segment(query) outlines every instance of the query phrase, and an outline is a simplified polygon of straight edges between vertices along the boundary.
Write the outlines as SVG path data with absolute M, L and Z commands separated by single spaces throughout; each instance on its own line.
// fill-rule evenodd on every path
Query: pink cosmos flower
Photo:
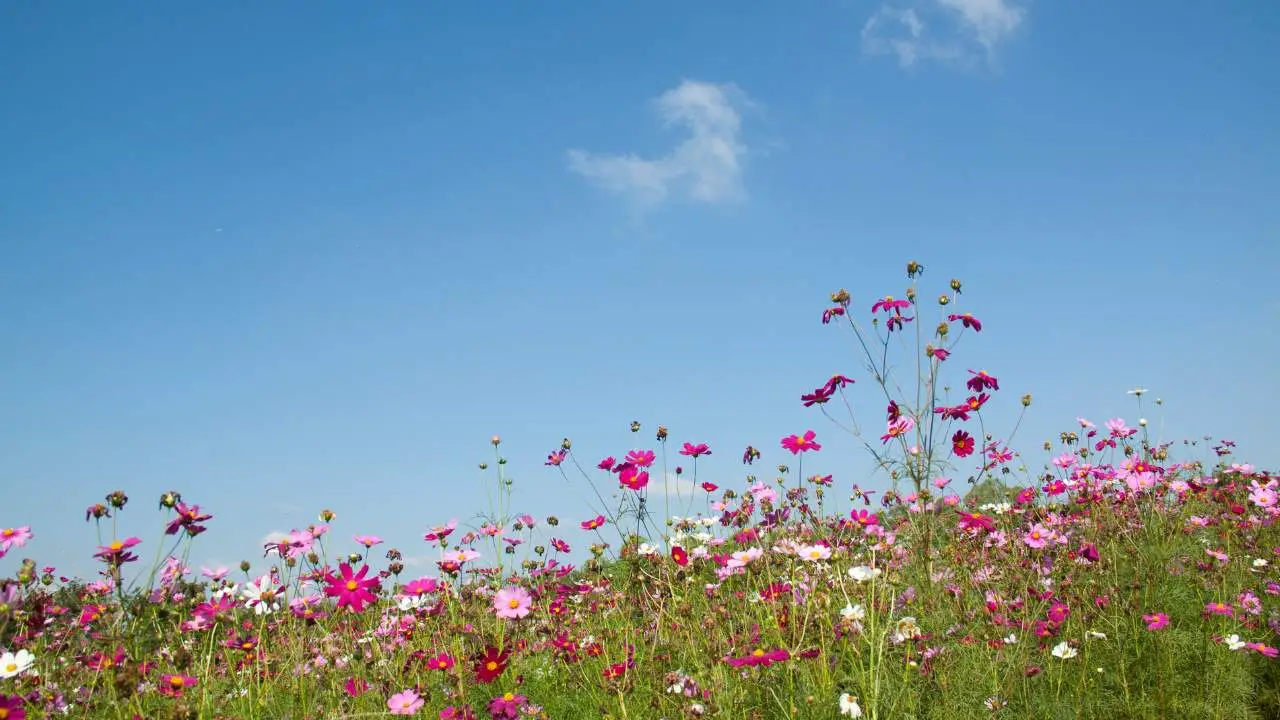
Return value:
M 1041 524 L 1036 524 L 1031 527 L 1023 537 L 1023 540 L 1026 545 L 1034 549 L 1043 549 L 1051 538 L 1051 532 Z
M 790 451 L 795 455 L 812 450 L 816 451 L 821 449 L 821 445 L 815 441 L 816 435 L 814 431 L 810 430 L 805 432 L 803 436 L 799 435 L 793 435 L 786 437 L 781 440 L 781 446 L 785 449 Z
M 624 464 L 621 470 L 618 474 L 620 484 L 634 491 L 638 491 L 644 488 L 648 485 L 650 477 L 648 472 L 640 469 L 634 465 Z
M 503 619 L 517 619 L 525 617 L 530 613 L 532 605 L 532 598 L 528 591 L 518 586 L 509 586 L 501 589 L 494 596 L 493 605 L 496 617 Z
M 377 588 L 379 584 L 377 577 L 365 579 L 370 568 L 367 564 L 363 565 L 358 573 L 354 573 L 350 565 L 342 562 L 339 567 L 340 577 L 328 572 L 324 578 L 327 584 L 324 591 L 327 596 L 338 598 L 337 607 L 350 606 L 354 612 L 362 612 L 367 604 L 375 603 L 377 599 L 371 590 Z
M 597 468 L 606 471 L 611 471 L 616 463 L 615 457 L 609 456 L 602 460 L 597 464 Z
M 656 458 L 654 451 L 650 450 L 632 450 L 625 456 L 624 462 L 642 468 L 650 467 L 654 462 Z
M 967 387 L 974 393 L 980 393 L 986 389 L 990 389 L 994 391 L 999 391 L 998 379 L 990 375 L 984 371 L 974 371 L 970 369 L 969 372 L 974 376 L 966 382 Z
M 730 657 L 724 659 L 731 667 L 758 666 L 768 667 L 775 662 L 787 661 L 791 656 L 786 649 L 777 649 L 768 651 L 758 648 L 750 654 L 735 658 Z
M 1167 614 L 1162 612 L 1142 616 L 1144 620 L 1147 624 L 1146 628 L 1150 631 L 1156 631 L 1161 630 L 1169 625 L 1169 618 Z
M 373 535 L 353 535 L 353 541 L 369 549 L 384 542 L 380 537 Z
M 581 525 L 582 529 L 587 530 L 597 530 L 605 524 L 605 519 L 603 515 L 599 515 L 587 521 L 582 522 Z
M 678 452 L 682 455 L 690 456 L 696 458 L 700 456 L 712 454 L 711 451 L 706 443 L 693 444 L 685 441 L 682 449 Z
M 864 509 L 854 511 L 850 511 L 850 516 L 853 521 L 864 527 L 871 526 L 879 524 L 879 516 Z
M 427 531 L 423 539 L 428 542 L 442 541 L 456 529 L 458 523 L 458 519 L 452 519 L 446 524 L 441 526 L 437 526 Z
M 558 450 L 549 454 L 547 460 L 544 464 L 547 466 L 559 466 L 564 460 L 566 458 L 567 452 L 563 450 Z
M 882 442 L 887 442 L 891 439 L 905 434 L 915 427 L 915 420 L 909 416 L 901 415 L 897 418 L 887 424 L 887 433 L 881 437 Z
M 178 674 L 165 674 L 160 676 L 158 688 L 162 694 L 174 697 L 181 697 L 186 688 L 197 686 L 198 681 L 195 677 Z
M 952 314 L 948 316 L 948 321 L 953 322 L 959 320 L 964 328 L 971 329 L 979 333 L 982 329 L 982 323 L 971 314 L 967 313 L 961 314 Z
M 905 309 L 910 307 L 909 301 L 901 299 L 896 299 L 891 296 L 886 296 L 873 304 L 871 312 L 874 313 L 878 311 L 883 310 L 888 313 Z
M 1245 647 L 1261 654 L 1267 657 L 1272 658 L 1280 657 L 1280 649 L 1266 645 L 1262 643 L 1246 643 Z
M 94 557 L 102 559 L 106 564 L 118 566 L 126 562 L 132 562 L 138 560 L 137 556 L 127 551 L 141 542 L 139 537 L 130 537 L 123 541 L 117 540 L 106 546 L 99 546 L 99 552 L 94 554 Z
M 1234 611 L 1233 606 L 1220 602 L 1214 602 L 1206 605 L 1205 610 L 1208 614 L 1230 617 L 1234 617 Z
M 404 715 L 408 716 L 415 715 L 425 704 L 425 700 L 418 695 L 414 690 L 410 689 L 401 692 L 390 697 L 386 703 L 392 715 Z
M 447 653 L 441 653 L 427 659 L 426 664 L 427 668 L 431 670 L 447 671 L 456 665 L 456 659 Z
M 23 526 L 16 528 L 8 528 L 0 529 L 0 555 L 6 554 L 13 548 L 20 548 L 24 546 L 28 540 L 32 539 L 33 535 L 30 530 L 30 526 Z

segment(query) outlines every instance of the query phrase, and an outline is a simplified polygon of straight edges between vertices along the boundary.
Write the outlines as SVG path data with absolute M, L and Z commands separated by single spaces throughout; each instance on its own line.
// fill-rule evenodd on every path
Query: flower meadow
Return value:
M 1017 424 L 1003 437 L 988 429 L 983 409 L 1004 399 L 997 372 L 963 366 L 964 344 L 989 331 L 974 312 L 960 311 L 962 283 L 952 279 L 935 300 L 923 300 L 923 265 L 910 262 L 905 293 L 857 303 L 842 289 L 813 314 L 815 327 L 851 336 L 855 369 L 797 389 L 814 425 L 740 451 L 671 437 L 667 428 L 621 427 L 615 456 L 585 458 L 568 438 L 548 454 L 545 471 L 594 498 L 594 515 L 561 519 L 523 514 L 496 436 L 493 462 L 481 466 L 492 504 L 470 524 L 439 517 L 422 541 L 438 558 L 430 575 L 410 576 L 402 553 L 375 535 L 351 533 L 330 509 L 235 569 L 190 567 L 192 549 L 216 516 L 178 491 L 163 494 L 154 537 L 118 537 L 120 514 L 138 511 L 124 491 L 112 491 L 83 514 L 99 533 L 98 577 L 68 578 L 30 558 L 0 584 L 0 720 L 54 717 L 129 718 L 665 718 L 1276 718 L 1280 707 L 1280 479 L 1234 459 L 1230 440 L 1151 442 L 1144 421 L 1077 419 L 1033 454 L 1012 449 Z M 805 475 L 802 469 L 832 443 L 853 443 L 875 458 L 876 478 Z M 0 523 L 0 555 L 39 552 L 40 529 L 21 525 L 21 507 L 7 506 Z M 693 499 L 660 498 L 650 482 L 671 474 L 693 483 Z M 1010 403 L 1021 414 L 1033 401 L 1026 394 Z M 1140 416 L 1146 390 L 1132 390 Z

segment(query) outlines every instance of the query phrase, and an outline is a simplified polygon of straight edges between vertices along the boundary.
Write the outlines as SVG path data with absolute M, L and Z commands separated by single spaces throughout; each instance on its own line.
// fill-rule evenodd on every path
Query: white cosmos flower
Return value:
M 839 698 L 839 708 L 841 716 L 847 716 L 855 718 L 859 718 L 863 716 L 863 712 L 857 700 L 857 697 L 848 693 L 842 693 Z
M 1052 655 L 1061 659 L 1068 659 L 1076 657 L 1079 652 L 1065 641 L 1055 645 L 1051 652 Z
M 870 581 L 881 574 L 881 570 L 872 568 L 865 566 L 854 566 L 847 571 L 849 575 L 855 582 L 861 582 Z
M 0 655 L 0 678 L 11 678 L 24 673 L 31 669 L 35 659 L 34 655 L 29 650 L 21 649 L 16 652 L 6 652 Z
M 825 560 L 831 558 L 831 548 L 821 545 L 811 545 L 798 548 L 797 553 L 800 558 L 806 561 L 813 562 Z
M 1014 633 L 1012 633 L 1002 639 L 1002 642 L 1007 645 L 1013 645 L 1017 643 L 1017 635 Z
M 861 605 L 846 604 L 844 608 L 840 610 L 840 614 L 845 620 L 858 621 L 865 619 L 865 608 Z
M 1224 638 L 1223 642 L 1227 645 L 1228 649 L 1234 651 L 1244 648 L 1246 644 L 1237 634 L 1233 634 Z
M 280 610 L 282 593 L 276 588 L 272 577 L 268 574 L 261 577 L 256 583 L 250 582 L 242 589 L 241 593 L 247 608 L 253 609 L 256 615 L 266 615 Z

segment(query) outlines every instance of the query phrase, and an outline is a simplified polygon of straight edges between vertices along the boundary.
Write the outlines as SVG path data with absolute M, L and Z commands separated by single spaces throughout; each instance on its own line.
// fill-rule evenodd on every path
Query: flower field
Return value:
M 814 325 L 851 334 L 860 367 L 797 393 L 815 415 L 814 426 L 743 450 L 714 447 L 633 422 L 613 456 L 588 458 L 567 438 L 544 461 L 554 479 L 583 489 L 598 505 L 589 516 L 556 518 L 523 514 L 496 436 L 489 473 L 493 503 L 474 524 L 440 518 L 423 530 L 423 544 L 439 557 L 429 575 L 407 573 L 402 550 L 342 527 L 341 507 L 263 548 L 264 555 L 233 569 L 191 567 L 188 560 L 214 516 L 187 493 L 164 494 L 152 537 L 117 537 L 116 519 L 139 510 L 124 491 L 111 492 L 83 513 L 100 534 L 98 577 L 67 578 L 39 562 L 41 529 L 21 525 L 20 506 L 0 510 L 0 555 L 31 554 L 12 578 L 0 579 L 0 720 L 53 717 L 314 719 L 407 716 L 434 718 L 1277 718 L 1280 709 L 1280 480 L 1235 458 L 1231 441 L 1152 442 L 1144 421 L 1076 419 L 1034 459 L 985 427 L 984 408 L 1002 398 L 998 373 L 962 367 L 963 343 L 989 332 L 975 312 L 959 311 L 961 282 L 926 303 L 921 264 L 911 262 L 906 294 L 857 303 L 843 289 L 815 312 Z M 880 469 L 875 479 L 803 474 L 804 461 L 836 442 L 863 447 Z M 665 517 L 652 483 L 672 475 L 691 481 L 699 494 L 688 514 Z M 1033 399 L 1022 395 L 1012 405 L 1024 412 Z M 1131 391 L 1140 414 L 1146 390 Z M 705 481 L 711 462 L 722 484 Z

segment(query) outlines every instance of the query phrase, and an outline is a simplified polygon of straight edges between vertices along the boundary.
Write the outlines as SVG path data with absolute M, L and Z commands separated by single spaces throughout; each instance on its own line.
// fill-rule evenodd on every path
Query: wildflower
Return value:
M 1245 648 L 1247 644 L 1239 638 L 1238 634 L 1231 634 L 1222 639 L 1224 643 L 1230 651 L 1236 651 Z
M 875 526 L 879 524 L 879 516 L 864 509 L 859 510 L 850 512 L 851 519 L 855 522 L 864 527 Z
M 331 573 L 327 573 L 324 578 L 327 584 L 324 591 L 327 596 L 338 598 L 337 606 L 341 608 L 345 606 L 350 606 L 353 612 L 362 612 L 367 604 L 375 603 L 377 599 L 371 590 L 377 588 L 379 584 L 377 578 L 365 578 L 370 568 L 366 563 L 358 572 L 353 573 L 351 566 L 345 563 L 339 563 L 340 576 L 336 576 Z
M 704 443 L 694 444 L 685 442 L 678 454 L 689 456 L 696 458 L 700 456 L 712 454 L 708 445 Z
M 966 457 L 972 454 L 975 449 L 975 440 L 970 434 L 962 430 L 958 430 L 952 437 L 952 449 L 954 454 L 958 457 Z
M 887 424 L 886 434 L 881 437 L 882 442 L 887 442 L 892 438 L 899 437 L 905 434 L 915 427 L 915 420 L 909 416 L 900 416 Z
M 704 482 L 699 486 L 705 491 L 709 493 L 714 492 L 718 489 L 718 486 L 713 483 L 709 482 Z
M 848 574 L 855 582 L 864 582 L 872 580 L 881 574 L 881 570 L 865 566 L 858 566 L 849 568 Z
M 492 699 L 487 706 L 491 718 L 495 720 L 517 720 L 520 716 L 521 707 L 527 703 L 527 698 L 522 695 L 507 692 L 502 695 Z
M 501 652 L 492 647 L 486 647 L 482 655 L 477 658 L 474 664 L 474 669 L 477 682 L 488 684 L 499 677 L 506 668 L 510 653 L 505 651 Z
M 1265 656 L 1271 658 L 1280 657 L 1280 649 L 1266 645 L 1262 643 L 1248 643 L 1244 646 Z
M 842 693 L 839 697 L 839 710 L 841 715 L 855 718 L 859 718 L 863 716 L 863 712 L 858 702 L 857 697 L 848 693 Z
M 180 674 L 165 674 L 160 676 L 159 686 L 159 690 L 162 694 L 174 697 L 181 697 L 185 689 L 190 687 L 194 687 L 198 684 L 198 680 L 194 677 Z
M 500 590 L 494 595 L 493 605 L 496 617 L 503 619 L 516 619 L 525 617 L 530 613 L 532 605 L 532 598 L 528 591 L 518 586 L 510 586 Z
M 213 518 L 211 514 L 201 513 L 198 505 L 187 505 L 179 499 L 173 507 L 177 515 L 166 525 L 165 534 L 172 535 L 184 530 L 191 536 L 198 535 L 206 529 L 201 523 Z
M 16 528 L 8 528 L 0 529 L 0 556 L 6 554 L 13 548 L 20 548 L 24 546 L 28 540 L 32 539 L 33 535 L 30 530 L 30 526 L 23 526 Z
M 947 316 L 950 322 L 960 321 L 963 327 L 979 333 L 982 329 L 982 323 L 971 314 L 966 313 L 962 314 L 952 314 Z
M 564 450 L 557 450 L 549 454 L 547 460 L 543 465 L 556 467 L 561 465 L 568 453 Z
M 425 704 L 425 700 L 418 695 L 414 690 L 408 689 L 392 696 L 387 701 L 387 705 L 392 715 L 415 715 Z
M 824 545 L 801 546 L 797 551 L 798 556 L 805 561 L 813 562 L 825 560 L 831 558 L 831 549 Z
M 1051 652 L 1053 656 L 1064 660 L 1073 658 L 1078 655 L 1078 651 L 1067 642 L 1065 641 L 1054 646 Z
M 366 549 L 370 549 L 374 546 L 382 543 L 385 541 L 378 536 L 370 535 L 353 535 L 354 542 L 365 547 Z
M 1234 617 L 1234 610 L 1232 605 L 1227 604 L 1220 602 L 1214 602 L 1206 604 L 1205 609 L 1206 613 L 1212 615 L 1218 615 L 1228 617 Z
M 369 685 L 365 680 L 353 677 L 349 677 L 343 685 L 343 689 L 346 694 L 351 697 L 358 697 L 369 690 Z
M 448 523 L 442 526 L 437 526 L 427 531 L 423 539 L 428 542 L 433 542 L 438 541 L 443 542 L 447 536 L 451 534 L 456 528 L 458 521 L 452 518 Z
M 887 296 L 873 304 L 871 312 L 874 313 L 878 311 L 883 310 L 887 313 L 894 311 L 898 311 L 908 308 L 911 304 L 906 300 L 896 299 L 891 296 Z
M 25 673 L 30 670 L 34 663 L 35 657 L 29 650 L 21 649 L 16 652 L 6 652 L 0 655 L 0 679 L 12 678 Z
M 652 466 L 656 458 L 655 452 L 651 450 L 632 450 L 625 456 L 625 463 L 629 464 L 642 468 L 646 468 Z
M 246 607 L 254 610 L 256 615 L 265 615 L 280 610 L 280 600 L 283 593 L 275 587 L 274 577 L 270 574 L 265 574 L 256 583 L 252 582 L 248 583 L 241 591 L 242 596 L 245 600 Z
M 841 617 L 845 620 L 853 622 L 864 620 L 866 612 L 864 607 L 860 604 L 855 605 L 848 602 L 845 607 L 840 610 Z
M 21 696 L 0 695 L 0 718 L 7 720 L 26 720 L 26 714 L 24 708 L 24 702 Z
M 787 661 L 790 657 L 790 653 L 784 649 L 777 649 L 768 651 L 758 648 L 747 655 L 735 658 L 726 656 L 725 660 L 731 667 L 756 666 L 768 667 L 775 662 Z
M 978 371 L 968 370 L 973 376 L 966 382 L 966 386 L 974 393 L 980 393 L 987 388 L 995 391 L 999 391 L 998 379 L 990 375 L 984 371 Z
M 93 556 L 99 558 L 109 565 L 118 566 L 124 563 L 135 561 L 139 558 L 128 550 L 141 542 L 139 537 L 131 537 L 122 541 L 117 539 L 107 546 L 98 546 L 100 551 Z
M 454 658 L 447 653 L 442 653 L 433 657 L 427 659 L 426 663 L 427 669 L 434 670 L 446 671 L 455 666 L 456 662 Z
M 1148 631 L 1157 631 L 1163 629 L 1169 625 L 1169 618 L 1167 614 L 1162 612 L 1158 612 L 1150 615 L 1143 615 L 1143 619 L 1147 624 Z
M 1042 524 L 1036 524 L 1031 527 L 1023 537 L 1023 542 L 1029 547 L 1035 549 L 1041 549 L 1045 547 L 1051 537 L 1050 531 L 1045 528 Z
M 628 464 L 623 464 L 619 473 L 619 480 L 620 484 L 634 491 L 639 491 L 648 485 L 650 477 L 648 472 L 640 469 L 636 466 Z
M 821 449 L 821 445 L 815 441 L 816 435 L 814 431 L 810 430 L 801 435 L 793 435 L 786 437 L 781 440 L 781 446 L 785 449 L 790 451 L 795 455 L 811 450 L 817 451 Z
M 605 519 L 603 515 L 598 515 L 598 516 L 587 521 L 582 522 L 581 525 L 582 529 L 587 530 L 597 530 L 605 524 Z
M 689 562 L 689 558 L 687 552 L 681 547 L 675 544 L 671 549 L 671 557 L 676 564 L 681 567 L 687 566 Z

